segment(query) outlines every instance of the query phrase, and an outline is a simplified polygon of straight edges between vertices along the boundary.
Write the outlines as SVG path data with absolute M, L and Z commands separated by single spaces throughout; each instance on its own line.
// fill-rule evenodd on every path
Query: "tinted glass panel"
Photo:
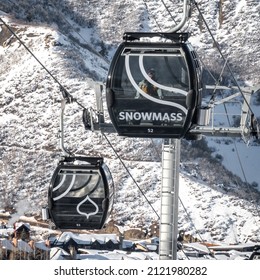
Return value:
M 61 169 L 55 181 L 53 188 L 53 199 L 56 200 L 67 197 L 78 197 L 78 198 L 87 196 L 88 195 L 92 197 L 104 197 L 105 195 L 103 181 L 101 175 L 98 171 L 72 170 Z
M 116 93 L 122 97 L 129 98 L 145 98 L 147 94 L 160 99 L 171 100 L 175 97 L 180 96 L 186 96 L 190 88 L 188 70 L 185 58 L 184 57 L 179 50 L 160 50 L 154 52 L 142 50 L 129 50 L 125 49 L 119 60 L 118 66 L 115 72 L 115 78 L 113 87 Z

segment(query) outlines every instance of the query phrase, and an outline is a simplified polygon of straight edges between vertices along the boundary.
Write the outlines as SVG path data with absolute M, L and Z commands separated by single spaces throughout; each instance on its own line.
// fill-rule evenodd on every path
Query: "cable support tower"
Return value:
M 179 196 L 178 197 L 187 216 L 194 228 L 196 232 L 200 237 L 201 240 L 203 240 L 200 234 L 194 224 L 194 223 L 191 218 L 185 206 L 181 200 Z M 173 21 L 177 24 L 172 15 L 169 9 L 166 5 L 164 0 L 161 0 L 161 1 L 166 9 L 170 15 Z M 160 161 L 160 157 L 157 149 L 154 144 L 153 140 L 151 138 L 151 142 L 153 145 L 159 159 Z M 189 1 L 184 1 L 184 5 L 187 6 Z M 184 8 L 184 12 L 187 13 L 187 9 L 188 11 L 187 7 L 185 10 Z M 161 31 L 162 29 L 159 24 L 158 26 Z
M 192 227 L 194 228 L 196 233 L 199 237 L 201 241 L 204 241 L 199 231 L 196 227 L 194 222 L 188 212 L 187 209 L 184 204 L 181 198 L 180 197 L 179 195 L 178 198 L 183 208 L 185 213 L 186 213 L 187 217 L 190 222 Z M 154 146 L 154 148 L 157 152 L 157 148 L 155 146 L 153 140 L 152 143 Z M 157 153 L 159 160 L 160 158 L 160 157 L 158 153 Z M 210 252 L 208 253 L 211 253 L 209 249 L 208 248 L 207 246 L 208 251 Z

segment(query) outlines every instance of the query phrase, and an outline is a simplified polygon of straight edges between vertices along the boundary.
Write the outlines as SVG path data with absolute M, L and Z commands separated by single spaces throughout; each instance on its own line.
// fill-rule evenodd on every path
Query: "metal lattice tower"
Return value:
M 179 176 L 180 154 L 180 139 L 165 139 L 164 141 L 162 155 L 162 178 L 161 201 L 161 213 L 160 236 L 160 244 L 159 253 L 160 259 L 164 260 L 168 260 L 177 259 L 177 244 L 178 222 L 178 208 L 179 186 Z

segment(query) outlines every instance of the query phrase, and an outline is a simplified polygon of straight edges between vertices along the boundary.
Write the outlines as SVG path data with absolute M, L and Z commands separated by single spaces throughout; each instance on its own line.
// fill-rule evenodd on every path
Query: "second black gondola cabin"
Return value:
M 135 40 L 144 37 L 151 37 L 158 36 L 158 33 L 125 33 L 126 40 L 118 47 L 111 64 L 108 75 L 106 86 L 106 97 L 109 114 L 113 124 L 119 135 L 132 137 L 177 138 L 182 138 L 188 135 L 188 132 L 197 119 L 198 109 L 201 104 L 201 90 L 200 79 L 201 73 L 196 54 L 191 46 L 187 41 L 188 37 L 187 33 L 170 34 L 166 33 L 160 35 L 169 38 L 168 42 L 146 42 Z
M 113 204 L 114 188 L 112 177 L 107 165 L 104 163 L 103 158 L 73 157 L 68 157 L 59 163 L 53 174 L 49 190 L 48 207 L 50 218 L 57 228 L 62 229 L 85 229 L 89 230 L 100 229 L 102 228 L 111 212 Z

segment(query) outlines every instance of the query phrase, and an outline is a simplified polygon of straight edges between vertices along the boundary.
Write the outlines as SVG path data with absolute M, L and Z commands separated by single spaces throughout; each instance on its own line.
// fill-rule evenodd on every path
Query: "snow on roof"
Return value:
M 5 236 L 8 237 L 12 232 L 13 234 L 13 228 L 6 228 L 4 229 L 0 229 L 0 234 L 1 236 Z
M 30 224 L 28 223 L 16 222 L 18 223 L 15 223 L 16 230 L 18 230 L 20 227 L 25 226 L 29 231 L 30 229 Z
M 28 245 L 28 243 L 22 240 L 18 240 L 17 245 L 17 249 L 25 252 L 29 253 L 33 252 L 32 248 Z
M 36 248 L 46 251 L 50 251 L 51 249 L 50 248 L 46 246 L 45 241 L 37 241 L 39 242 L 35 242 L 35 248 Z
M 151 251 L 156 251 L 158 247 L 156 244 L 146 244 L 147 249 Z
M 109 260 L 109 258 L 103 255 L 91 254 L 81 254 L 79 257 L 79 259 L 84 260 Z
M 11 250 L 14 251 L 15 249 L 15 248 L 11 242 L 9 240 L 5 239 L 0 239 L 0 246 L 5 249 L 7 250 Z
M 81 251 L 86 253 L 84 254 L 77 254 L 77 258 L 83 260 L 81 259 L 100 260 L 142 260 L 149 259 L 153 260 L 158 259 L 158 254 L 152 252 L 150 253 L 136 252 L 132 252 L 130 253 L 125 251 L 119 250 L 110 251 L 106 251 L 92 250 L 93 249 L 86 250 L 82 249 Z
M 225 251 L 229 250 L 246 251 L 252 251 L 253 248 L 257 246 L 259 246 L 260 248 L 260 243 L 249 243 L 245 244 L 225 245 L 214 246 L 208 248 L 210 249 L 213 249 L 215 251 Z
M 58 247 L 53 247 L 55 248 L 51 248 L 50 255 L 50 260 L 63 260 L 67 259 L 66 257 L 67 255 L 67 257 L 71 255 L 64 250 Z
M 198 243 L 185 243 L 183 244 L 184 248 L 190 248 L 195 250 L 200 253 L 208 254 L 210 251 L 210 249 L 206 246 L 202 244 Z
M 70 232 L 63 232 L 61 236 L 57 239 L 58 243 L 65 243 L 72 239 L 78 244 L 90 244 L 96 241 L 100 243 L 101 244 L 103 244 L 109 241 L 111 241 L 115 243 L 118 243 L 117 235 L 115 234 L 77 234 Z
M 129 240 L 123 240 L 122 248 L 124 249 L 129 248 L 133 246 L 134 242 L 133 242 Z

